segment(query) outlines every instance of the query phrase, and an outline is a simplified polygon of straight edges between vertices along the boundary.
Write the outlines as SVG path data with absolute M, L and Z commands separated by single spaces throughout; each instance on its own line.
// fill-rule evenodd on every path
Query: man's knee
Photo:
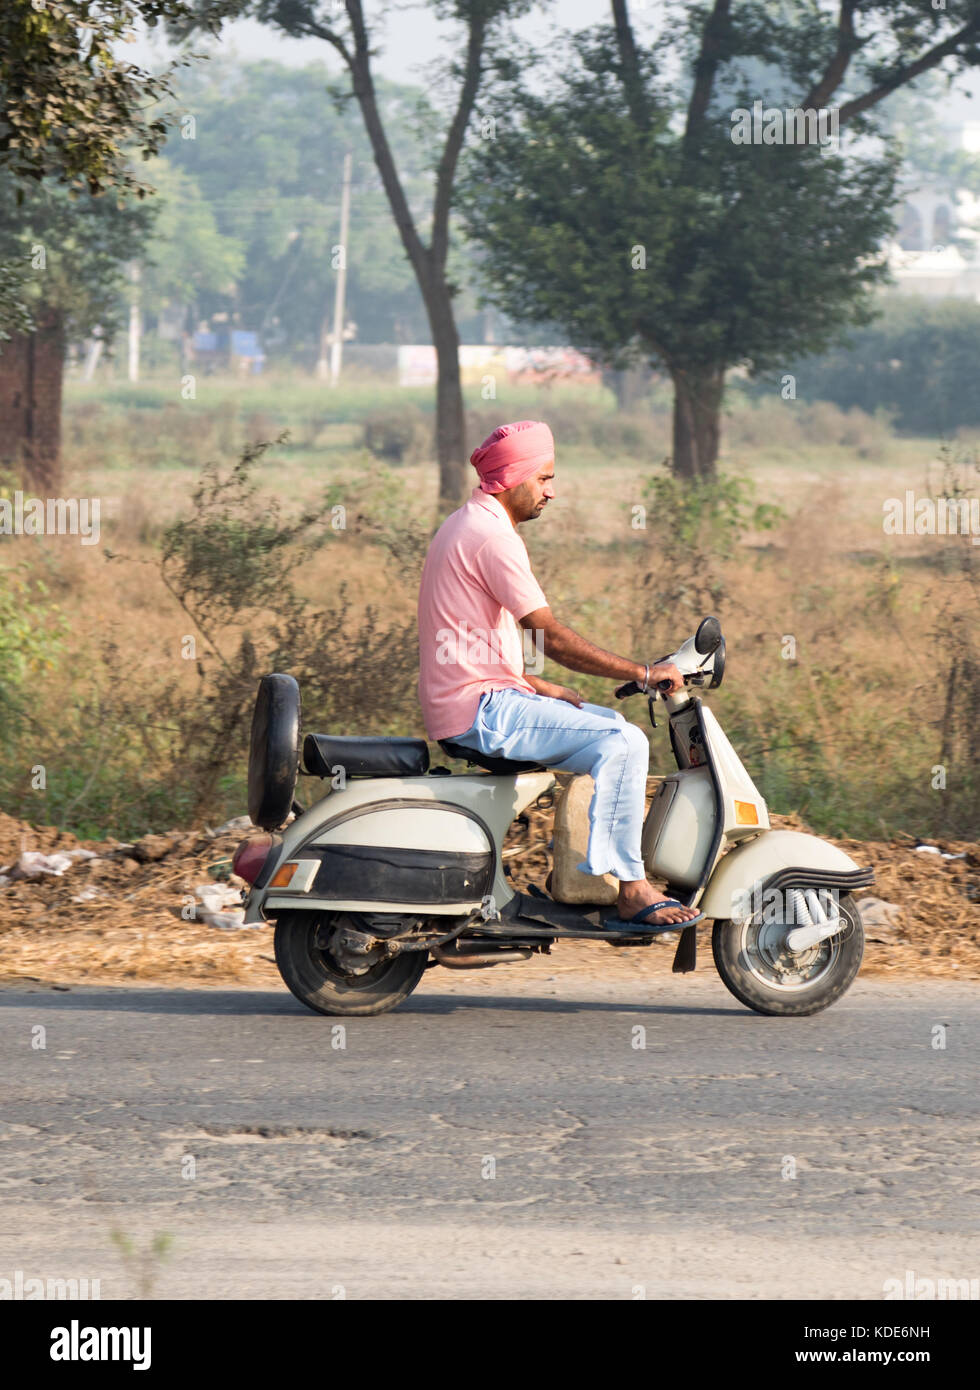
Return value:
M 612 728 L 602 741 L 603 751 L 607 757 L 620 759 L 632 765 L 641 763 L 645 769 L 649 763 L 649 743 L 643 731 L 633 724 L 624 722 Z
M 648 739 L 644 732 L 635 724 L 627 723 L 623 731 L 629 746 L 629 755 L 632 760 L 641 760 L 646 767 L 648 765 L 650 752 Z

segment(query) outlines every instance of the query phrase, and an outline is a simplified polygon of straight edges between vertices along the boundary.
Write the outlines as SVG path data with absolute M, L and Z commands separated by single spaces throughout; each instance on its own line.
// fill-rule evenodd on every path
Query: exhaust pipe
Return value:
M 534 952 L 529 948 L 486 949 L 481 942 L 464 942 L 456 941 L 452 943 L 453 950 L 448 946 L 433 946 L 429 952 L 439 964 L 456 969 L 470 969 L 485 968 L 502 963 L 515 962 L 529 959 Z

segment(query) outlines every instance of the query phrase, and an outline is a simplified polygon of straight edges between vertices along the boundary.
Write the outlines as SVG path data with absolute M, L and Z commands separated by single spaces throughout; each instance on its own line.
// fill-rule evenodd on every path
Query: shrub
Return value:
M 371 412 L 364 420 L 363 431 L 364 445 L 373 456 L 393 465 L 419 462 L 431 449 L 431 424 L 415 406 L 407 405 L 400 409 L 384 409 Z
M 980 349 L 980 304 L 960 299 L 927 300 L 917 296 L 893 295 L 881 298 L 881 316 L 869 326 L 851 333 L 849 345 L 824 355 L 791 364 L 785 369 L 796 377 L 800 400 L 827 400 L 848 411 L 857 406 L 869 416 L 881 410 L 894 413 L 896 427 L 904 431 L 932 434 L 952 434 L 959 428 L 980 425 L 980 402 L 976 390 L 976 366 Z M 772 382 L 753 389 L 773 391 Z

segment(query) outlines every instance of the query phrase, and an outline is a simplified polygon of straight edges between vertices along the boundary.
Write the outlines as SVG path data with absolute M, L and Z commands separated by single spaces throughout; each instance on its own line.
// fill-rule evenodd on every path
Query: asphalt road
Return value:
M 636 981 L 551 977 L 539 962 L 451 977 L 434 970 L 401 1009 L 380 1018 L 342 1021 L 317 1017 L 283 992 L 86 989 L 0 992 L 0 1277 L 98 1277 L 103 1297 L 381 1297 L 661 1298 L 666 1297 L 883 1297 L 889 1278 L 980 1279 L 978 1133 L 980 990 L 944 982 L 858 983 L 834 1009 L 807 1020 L 768 1020 L 742 1009 L 710 973 Z M 150 1249 L 161 1234 L 172 1242 L 163 1257 Z

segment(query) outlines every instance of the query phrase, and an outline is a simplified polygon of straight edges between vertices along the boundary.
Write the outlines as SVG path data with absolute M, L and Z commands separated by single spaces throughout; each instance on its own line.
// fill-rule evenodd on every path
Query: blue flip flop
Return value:
M 705 914 L 701 913 L 681 923 L 651 923 L 647 921 L 651 914 L 668 907 L 682 907 L 686 906 L 675 899 L 665 899 L 645 907 L 629 919 L 617 918 L 603 920 L 603 929 L 622 931 L 633 926 L 650 935 L 680 931 L 704 919 Z

